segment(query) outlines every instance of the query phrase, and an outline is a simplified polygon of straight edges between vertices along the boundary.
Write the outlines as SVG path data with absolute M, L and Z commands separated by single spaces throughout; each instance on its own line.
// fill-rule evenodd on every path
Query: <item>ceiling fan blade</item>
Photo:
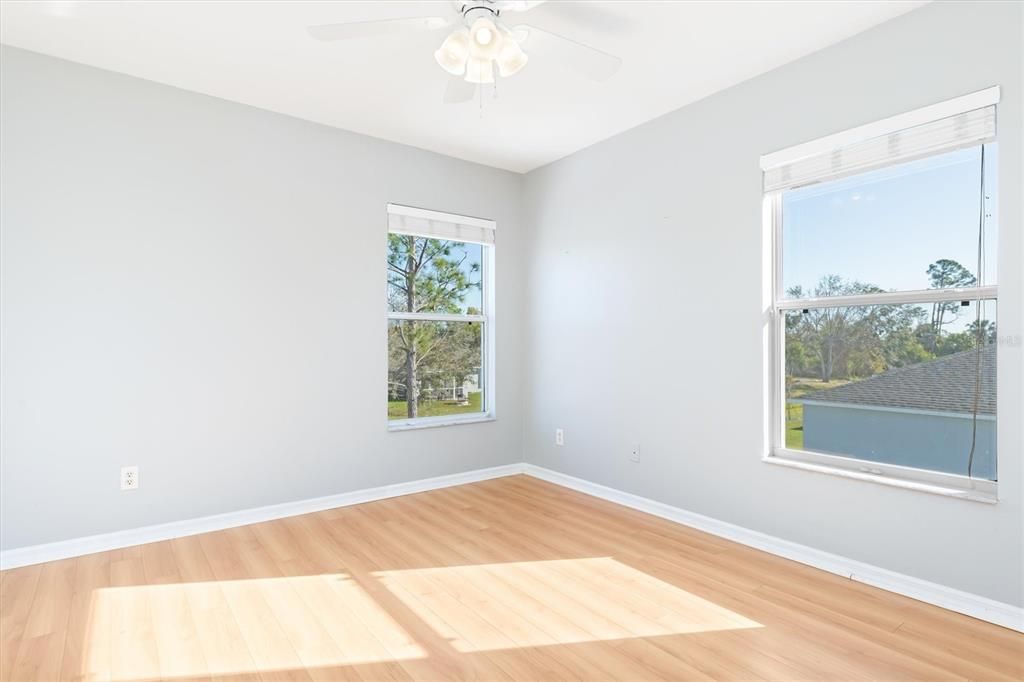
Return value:
M 528 11 L 548 1 L 546 0 L 506 0 L 506 2 L 502 3 L 500 9 L 504 12 L 523 12 Z
M 452 23 L 451 19 L 440 17 L 432 16 L 339 23 L 311 26 L 307 27 L 307 31 L 313 38 L 323 41 L 332 41 L 368 37 L 421 30 L 432 30 L 442 28 Z
M 622 58 L 565 37 L 530 25 L 519 25 L 512 28 L 512 35 L 526 35 L 525 46 L 531 56 L 535 53 L 550 55 L 554 61 L 570 67 L 596 81 L 604 81 L 611 77 L 621 66 Z
M 448 80 L 447 86 L 444 94 L 443 101 L 446 104 L 454 104 L 467 102 L 472 100 L 476 92 L 476 84 L 470 83 L 459 77 L 453 77 Z
M 525 45 L 529 38 L 529 30 L 527 26 L 523 25 L 519 25 L 507 30 L 507 35 L 521 45 Z

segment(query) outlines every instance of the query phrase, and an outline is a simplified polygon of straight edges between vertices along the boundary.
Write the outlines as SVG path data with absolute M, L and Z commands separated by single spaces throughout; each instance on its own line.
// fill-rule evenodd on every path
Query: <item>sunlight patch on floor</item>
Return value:
M 623 639 L 763 627 L 758 623 L 608 557 L 382 571 L 374 574 L 413 611 L 459 651 L 464 652 Z
M 229 674 L 376 663 L 426 657 L 425 651 L 353 579 L 343 574 L 320 575 L 105 588 L 93 591 L 83 653 L 82 676 L 86 679 L 130 680 Z

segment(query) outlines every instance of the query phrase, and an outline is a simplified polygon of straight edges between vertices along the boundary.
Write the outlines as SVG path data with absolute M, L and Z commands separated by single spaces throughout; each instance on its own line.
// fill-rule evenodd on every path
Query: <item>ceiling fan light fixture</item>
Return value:
M 470 50 L 470 37 L 467 29 L 462 28 L 450 34 L 434 54 L 436 60 L 441 67 L 450 74 L 459 76 L 465 73 Z
M 502 48 L 496 60 L 498 66 L 499 72 L 502 77 L 508 77 L 517 73 L 527 64 L 529 57 L 521 48 L 516 41 L 510 38 L 505 38 Z
M 470 42 L 470 54 L 473 58 L 488 60 L 496 58 L 502 49 L 504 40 L 496 25 L 489 19 L 482 17 L 473 22 L 469 30 Z
M 480 59 L 472 57 L 467 61 L 465 80 L 471 83 L 482 84 L 489 84 L 494 82 L 493 63 L 491 59 Z

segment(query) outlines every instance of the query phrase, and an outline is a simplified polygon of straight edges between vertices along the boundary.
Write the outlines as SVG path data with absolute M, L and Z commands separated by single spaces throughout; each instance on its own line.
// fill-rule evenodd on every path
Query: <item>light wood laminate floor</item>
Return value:
M 529 477 L 515 476 L 7 571 L 0 574 L 0 680 L 267 680 L 542 679 L 1009 680 L 1023 677 L 1024 635 L 860 584 Z

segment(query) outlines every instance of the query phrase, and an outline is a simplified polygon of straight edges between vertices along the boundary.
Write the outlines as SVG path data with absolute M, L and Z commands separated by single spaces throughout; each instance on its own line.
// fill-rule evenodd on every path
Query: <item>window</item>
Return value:
M 762 158 L 766 206 L 773 242 L 771 444 L 768 461 L 981 500 L 995 500 L 998 469 L 996 454 L 996 332 L 997 326 L 995 108 L 999 88 L 994 88 Z
M 391 429 L 438 425 L 494 418 L 493 381 L 493 278 L 494 222 L 391 204 L 388 208 L 387 279 L 388 354 L 387 413 Z

